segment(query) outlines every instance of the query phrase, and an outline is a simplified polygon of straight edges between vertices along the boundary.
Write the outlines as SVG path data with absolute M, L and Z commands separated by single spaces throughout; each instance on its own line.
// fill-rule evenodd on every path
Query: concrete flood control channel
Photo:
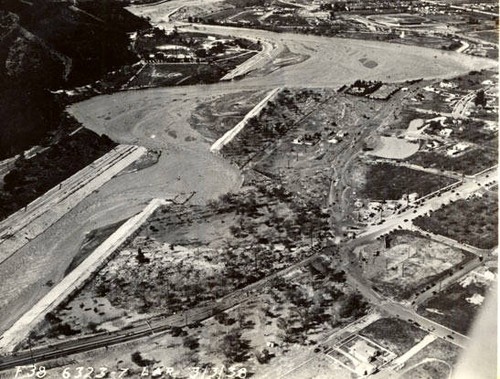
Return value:
M 45 316 L 63 302 L 66 298 L 79 289 L 88 281 L 97 270 L 109 260 L 111 256 L 132 234 L 138 230 L 149 217 L 158 207 L 167 203 L 164 199 L 153 199 L 143 211 L 131 218 L 126 222 L 108 238 L 88 257 L 59 283 L 33 307 L 26 313 L 9 329 L 5 332 L 0 340 L 0 352 L 5 353 L 12 352 L 16 346 L 25 340 L 30 332 Z
M 29 204 L 0 223 L 0 265 L 14 253 L 46 230 L 61 218 L 78 203 L 144 154 L 146 149 L 141 147 L 126 145 L 119 145 L 113 150 L 76 173 Z

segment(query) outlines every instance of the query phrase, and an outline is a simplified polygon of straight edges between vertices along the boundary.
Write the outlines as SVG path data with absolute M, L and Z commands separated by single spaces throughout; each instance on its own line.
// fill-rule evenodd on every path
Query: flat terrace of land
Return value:
M 106 134 L 116 142 L 134 144 L 163 151 L 157 164 L 142 170 L 114 178 L 88 197 L 46 232 L 30 242 L 1 269 L 0 274 L 5 283 L 13 283 L 1 294 L 0 329 L 8 326 L 37 300 L 50 289 L 50 281 L 59 282 L 77 254 L 85 233 L 131 216 L 141 210 L 151 198 L 173 198 L 179 194 L 194 193 L 191 202 L 201 204 L 240 187 L 242 179 L 235 167 L 208 152 L 209 145 L 199 133 L 189 126 L 190 111 L 198 105 L 218 95 L 234 93 L 244 90 L 259 90 L 279 87 L 284 84 L 334 87 L 359 78 L 401 80 L 426 76 L 452 75 L 492 65 L 492 61 L 459 56 L 453 53 L 360 41 L 353 41 L 223 28 L 208 31 L 222 31 L 238 36 L 250 34 L 270 40 L 277 44 L 285 44 L 293 53 L 303 53 L 312 57 L 301 63 L 284 67 L 266 76 L 233 82 L 202 86 L 182 86 L 173 88 L 119 93 L 96 97 L 72 106 L 70 110 L 87 128 Z M 378 63 L 376 68 L 367 68 L 358 60 L 365 57 Z M 314 56 L 304 45 L 316 49 Z M 325 70 L 334 64 L 336 69 Z
M 62 279 L 76 256 L 87 232 L 128 218 L 141 211 L 152 198 L 173 199 L 177 196 L 184 198 L 193 193 L 190 202 L 203 203 L 229 191 L 237 189 L 242 182 L 239 173 L 228 163 L 208 152 L 210 144 L 188 124 L 189 112 L 184 113 L 185 119 L 181 122 L 177 122 L 180 118 L 174 110 L 170 109 L 171 113 L 148 113 L 145 109 L 127 122 L 122 122 L 124 127 L 134 125 L 141 120 L 153 130 L 137 126 L 136 133 L 150 132 L 140 138 L 144 141 L 141 145 L 157 146 L 154 148 L 162 152 L 156 164 L 115 177 L 87 197 L 51 227 L 34 239 L 30 241 L 4 264 L 0 266 L 3 290 L 0 296 L 0 330 L 5 330 L 22 314 L 27 310 L 56 283 Z M 131 127 L 129 134 L 129 141 L 139 141 Z M 192 110 L 187 103 L 178 104 L 178 109 Z M 130 116 L 126 111 L 113 116 L 124 119 Z M 149 105 L 150 100 L 147 96 L 142 99 Z M 103 115 L 102 120 L 103 124 L 108 122 Z M 158 106 L 163 109 L 163 100 Z
M 441 339 L 437 339 L 425 347 L 420 351 L 405 362 L 404 366 L 400 369 L 398 378 L 403 379 L 425 378 L 440 379 L 445 379 L 449 378 L 458 359 L 463 350 L 452 344 Z
M 486 297 L 489 293 L 497 279 L 497 269 L 493 267 L 486 267 L 482 266 L 474 270 L 468 274 L 459 281 L 419 306 L 418 312 L 424 316 L 463 334 L 467 335 L 472 330 L 473 324 Z
M 422 290 L 438 281 L 455 267 L 468 261 L 475 257 L 471 254 L 430 240 L 417 233 L 406 231 L 397 231 L 392 233 L 383 240 L 377 240 L 370 244 L 359 247 L 355 253 L 365 277 L 371 281 L 376 289 L 385 295 L 398 299 L 406 299 L 412 297 Z
M 484 249 L 490 249 L 498 244 L 498 200 L 496 192 L 484 191 L 468 199 L 461 199 L 438 210 L 425 217 L 419 217 L 413 222 L 418 226 L 425 230 L 433 233 L 442 235 L 461 242 Z

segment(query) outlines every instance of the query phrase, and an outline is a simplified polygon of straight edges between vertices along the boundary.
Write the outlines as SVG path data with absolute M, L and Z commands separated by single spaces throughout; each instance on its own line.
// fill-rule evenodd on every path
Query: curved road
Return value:
M 168 198 L 180 193 L 197 192 L 191 201 L 201 203 L 227 192 L 237 190 L 243 180 L 237 169 L 224 160 L 209 153 L 210 142 L 189 126 L 189 116 L 195 106 L 218 95 L 249 90 L 259 90 L 283 86 L 298 87 L 336 87 L 360 78 L 396 81 L 425 77 L 431 78 L 455 75 L 497 65 L 492 61 L 443 51 L 370 41 L 339 39 L 313 36 L 219 27 L 204 27 L 207 31 L 244 37 L 250 35 L 271 42 L 281 53 L 287 49 L 295 54 L 308 55 L 308 59 L 298 64 L 284 67 L 261 77 L 257 71 L 243 80 L 210 85 L 184 86 L 125 92 L 97 97 L 72 106 L 70 110 L 86 127 L 100 133 L 106 133 L 117 142 L 134 144 L 163 150 L 163 154 L 157 164 L 144 170 L 115 177 L 94 193 L 89 196 L 43 234 L 31 241 L 0 267 L 0 333 L 10 326 L 20 316 L 50 290 L 47 281 L 59 282 L 78 251 L 86 232 L 130 217 L 139 211 L 153 198 Z M 137 7 L 133 12 L 155 11 L 158 17 L 151 20 L 160 23 L 164 14 L 188 2 L 172 1 L 150 7 Z M 378 63 L 374 69 L 365 68 L 360 61 L 363 57 Z M 261 59 L 259 65 L 266 66 L 266 59 Z

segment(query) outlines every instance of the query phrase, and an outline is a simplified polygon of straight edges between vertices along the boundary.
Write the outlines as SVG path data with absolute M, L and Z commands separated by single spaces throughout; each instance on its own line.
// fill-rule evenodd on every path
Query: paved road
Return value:
M 471 13 L 483 14 L 484 15 L 498 17 L 498 14 L 492 12 L 486 11 L 484 11 L 470 7 L 455 5 L 448 3 L 444 3 L 439 1 L 427 0 L 422 0 L 422 2 L 434 5 L 443 6 L 441 7 L 456 9 L 465 11 Z
M 206 145 L 183 142 L 186 131 L 192 132 L 187 121 L 194 106 L 216 95 L 248 90 L 267 89 L 283 86 L 300 87 L 336 87 L 360 78 L 393 81 L 421 78 L 449 77 L 477 69 L 497 66 L 494 61 L 437 50 L 369 41 L 341 39 L 220 27 L 205 27 L 211 32 L 245 37 L 252 36 L 271 41 L 279 48 L 288 48 L 292 53 L 310 56 L 307 60 L 299 64 L 285 67 L 265 76 L 203 86 L 181 86 L 173 88 L 125 92 L 93 98 L 72 106 L 73 113 L 89 128 L 109 135 L 117 141 L 164 149 L 169 153 L 163 155 L 158 164 L 146 170 L 116 178 L 58 222 L 56 227 L 25 246 L 21 255 L 17 254 L 8 270 L 0 272 L 6 283 L 16 284 L 18 288 L 2 287 L 1 296 L 8 296 L 0 302 L 0 328 L 13 322 L 20 312 L 27 309 L 47 290 L 42 284 L 49 278 L 59 281 L 72 257 L 77 253 L 79 244 L 85 232 L 130 216 L 144 207 L 144 203 L 155 197 L 165 197 L 167 193 L 198 190 L 195 201 L 201 202 L 238 187 L 239 178 L 232 167 L 207 153 Z M 387 223 L 361 237 L 369 239 L 390 230 Z M 365 57 L 374 60 L 379 65 L 372 69 L 364 67 L 359 60 Z M 187 4 L 183 1 L 172 1 L 158 5 L 173 9 Z M 175 141 L 166 131 L 174 129 L 180 136 Z M 166 180 L 177 176 L 179 171 L 183 176 L 183 181 Z M 26 267 L 30 267 L 30 275 L 26 275 Z M 56 262 L 53 256 L 62 257 Z M 162 17 L 167 14 L 160 10 Z M 189 178 L 183 175 L 190 172 Z M 198 134 L 198 141 L 203 140 Z
M 373 236 L 387 233 L 400 227 L 408 228 L 411 224 L 411 220 L 418 217 L 426 214 L 431 211 L 435 211 L 441 207 L 459 199 L 465 199 L 483 187 L 490 182 L 497 182 L 497 167 L 493 167 L 490 171 L 484 172 L 473 179 L 474 180 L 467 179 L 453 187 L 432 198 L 425 198 L 420 205 L 412 205 L 406 210 L 398 214 L 389 217 L 381 224 L 370 227 L 367 231 L 359 234 L 357 238 L 363 241 L 369 241 Z
M 320 253 L 316 253 L 310 257 L 290 267 L 225 297 L 213 306 L 194 309 L 185 313 L 151 321 L 147 324 L 141 323 L 127 330 L 69 341 L 38 349 L 32 352 L 28 351 L 21 352 L 16 355 L 0 359 L 0 369 L 4 369 L 29 362 L 33 360 L 41 360 L 94 349 L 111 344 L 119 343 L 138 338 L 148 335 L 146 329 L 151 326 L 153 331 L 165 330 L 174 325 L 180 326 L 190 323 L 201 321 L 213 315 L 215 311 L 219 311 L 230 308 L 244 301 L 252 291 L 257 291 L 267 285 L 269 281 L 278 276 L 286 275 L 304 266 L 316 257 Z M 438 324 L 416 313 L 410 304 L 404 305 L 384 298 L 373 290 L 368 283 L 352 265 L 347 275 L 348 282 L 360 291 L 371 303 L 392 315 L 418 324 L 424 329 L 429 330 L 440 338 L 444 338 L 457 345 L 462 347 L 466 345 L 468 338 L 444 326 Z M 355 240 L 348 243 L 348 250 L 374 239 L 405 222 L 402 217 L 414 218 L 421 214 L 408 211 L 387 220 L 387 225 L 375 226 Z M 477 266 L 477 262 L 473 260 L 451 278 L 456 280 Z M 463 195 L 477 191 L 477 186 L 470 187 L 470 183 L 465 183 L 458 187 L 462 191 Z M 496 168 L 481 174 L 476 181 L 489 180 L 485 175 L 492 175 L 496 180 Z M 444 192 L 438 203 L 445 203 L 449 197 L 454 197 L 450 189 L 448 194 Z M 427 199 L 428 206 L 437 206 L 436 202 L 432 199 Z M 425 301 L 427 294 L 420 296 L 419 301 Z M 420 208 L 427 210 L 425 202 Z

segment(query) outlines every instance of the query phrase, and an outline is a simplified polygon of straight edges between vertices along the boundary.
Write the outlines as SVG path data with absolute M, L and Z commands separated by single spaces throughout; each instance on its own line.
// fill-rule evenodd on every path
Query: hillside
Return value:
M 41 142 L 47 136 L 47 132 L 58 127 L 65 104 L 58 104 L 49 90 L 63 88 L 70 88 L 95 81 L 108 72 L 137 61 L 137 57 L 129 49 L 129 41 L 127 33 L 149 26 L 147 22 L 125 11 L 121 3 L 106 0 L 90 1 L 84 2 L 77 7 L 65 2 L 2 0 L 0 4 L 0 117 L 0 159 L 4 159 Z

